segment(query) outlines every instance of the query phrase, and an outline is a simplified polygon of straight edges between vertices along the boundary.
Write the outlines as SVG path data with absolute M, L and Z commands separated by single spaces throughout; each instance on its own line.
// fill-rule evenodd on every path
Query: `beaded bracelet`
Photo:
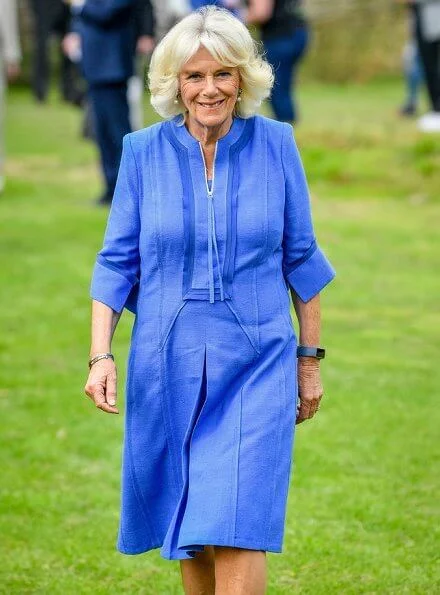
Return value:
M 91 359 L 90 359 L 88 363 L 89 369 L 97 362 L 103 359 L 112 359 L 114 362 L 114 357 L 112 353 L 103 353 L 95 356 Z

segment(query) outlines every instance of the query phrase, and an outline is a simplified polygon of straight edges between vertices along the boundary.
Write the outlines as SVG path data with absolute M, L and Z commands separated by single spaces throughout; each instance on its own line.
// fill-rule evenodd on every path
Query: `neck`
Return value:
M 199 141 L 203 147 L 207 147 L 216 143 L 217 141 L 228 133 L 232 124 L 232 116 L 231 116 L 218 126 L 204 126 L 188 117 L 186 119 L 185 123 L 191 135 Z

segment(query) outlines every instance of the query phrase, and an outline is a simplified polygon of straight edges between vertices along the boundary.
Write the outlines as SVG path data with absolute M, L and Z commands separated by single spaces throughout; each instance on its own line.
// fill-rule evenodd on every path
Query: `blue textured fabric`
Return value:
M 228 134 L 217 142 L 214 179 L 208 188 L 200 144 L 174 119 L 125 136 L 119 175 L 104 241 L 94 271 L 90 296 L 119 312 L 125 306 L 136 313 L 128 365 L 121 515 L 118 543 L 119 551 L 132 555 L 161 547 L 161 555 L 168 559 L 191 558 L 207 544 L 280 552 L 282 547 L 297 405 L 296 339 L 290 315 L 289 283 L 304 301 L 314 296 L 334 277 L 334 271 L 317 245 L 312 226 L 307 185 L 290 126 L 259 116 L 245 120 L 236 117 Z

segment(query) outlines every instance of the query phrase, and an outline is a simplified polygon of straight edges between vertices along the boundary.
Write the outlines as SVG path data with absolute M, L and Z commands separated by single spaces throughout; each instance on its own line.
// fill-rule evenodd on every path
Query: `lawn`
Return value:
M 439 494 L 440 278 L 440 136 L 420 136 L 413 121 L 401 121 L 395 114 L 403 92 L 398 83 L 387 81 L 361 86 L 325 86 L 309 82 L 301 89 L 302 121 L 296 132 L 310 182 L 317 233 L 339 276 L 323 295 L 323 342 L 329 353 L 322 366 L 326 393 L 319 416 L 298 428 L 283 555 L 269 554 L 269 594 L 435 594 L 440 592 Z M 79 136 L 80 114 L 52 97 L 49 106 L 35 106 L 23 90 L 11 92 L 7 122 L 8 155 L 6 192 L 0 197 L 0 415 L 2 430 L 0 592 L 26 594 L 118 594 L 169 595 L 181 593 L 179 565 L 162 559 L 157 550 L 141 556 L 125 557 L 115 552 L 119 497 L 119 472 L 123 416 L 111 417 L 96 411 L 83 395 L 89 344 L 89 279 L 94 257 L 101 243 L 107 212 L 91 204 L 100 189 L 95 150 Z M 114 349 L 120 369 L 120 394 L 123 402 L 123 364 L 127 351 L 132 317 L 125 315 L 118 328 Z M 155 119 L 147 107 L 147 122 Z

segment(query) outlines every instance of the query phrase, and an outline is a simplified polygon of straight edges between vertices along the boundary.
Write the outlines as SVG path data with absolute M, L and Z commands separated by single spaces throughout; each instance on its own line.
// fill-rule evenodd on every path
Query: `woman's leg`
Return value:
M 267 578 L 266 563 L 266 552 L 262 551 L 220 546 L 214 546 L 215 554 L 215 595 L 264 595 L 266 592 L 266 582 Z
M 215 595 L 215 575 L 214 552 L 213 546 L 205 546 L 204 552 L 197 552 L 195 558 L 191 559 L 181 560 L 180 565 L 182 580 L 185 595 Z

